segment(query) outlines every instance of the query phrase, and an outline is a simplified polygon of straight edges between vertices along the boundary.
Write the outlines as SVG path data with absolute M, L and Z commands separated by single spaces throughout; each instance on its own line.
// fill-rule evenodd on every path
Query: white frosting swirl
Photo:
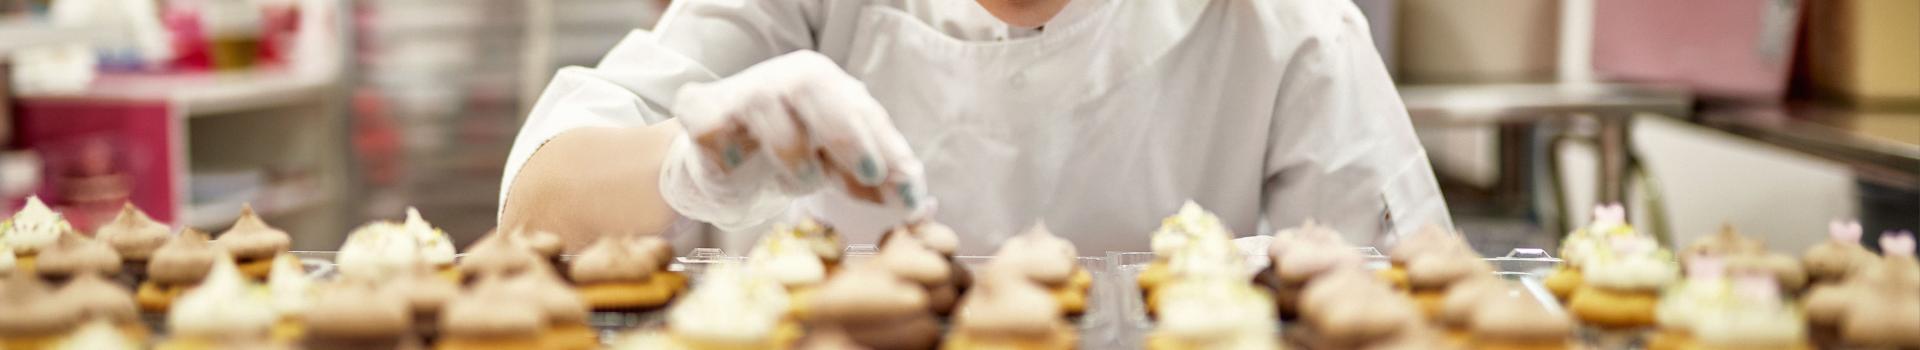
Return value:
M 4 243 L 0 243 L 0 277 L 8 276 L 15 270 L 16 262 L 16 258 L 12 249 Z
M 1710 281 L 1686 281 L 1667 291 L 1663 294 L 1656 308 L 1656 321 L 1662 328 L 1685 330 L 1690 329 L 1700 316 L 1726 306 L 1730 297 L 1729 289 L 1724 280 L 1714 280 Z
M 311 292 L 311 281 L 297 258 L 289 254 L 282 254 L 275 258 L 268 280 L 268 287 L 271 294 L 273 308 L 284 317 L 293 316 L 301 316 L 307 311 Z
M 1263 344 L 1262 339 L 1270 343 L 1275 328 L 1275 308 L 1271 300 L 1261 295 L 1248 284 L 1226 279 L 1182 281 L 1169 286 L 1158 310 L 1158 331 L 1191 344 L 1206 345 L 1201 348 L 1239 349 L 1248 344 Z
M 1678 270 L 1673 262 L 1662 260 L 1650 255 L 1641 255 L 1637 256 L 1625 256 L 1609 261 L 1589 259 L 1590 263 L 1582 266 L 1586 284 L 1608 289 L 1628 291 L 1640 291 L 1655 290 L 1672 282 L 1677 278 Z
M 1150 238 L 1150 246 L 1157 257 L 1165 257 L 1180 253 L 1186 246 L 1194 244 L 1195 240 L 1217 238 L 1230 241 L 1231 235 L 1220 222 L 1218 218 L 1192 201 L 1187 201 L 1175 215 L 1163 219 L 1162 224 Z
M 788 296 L 779 285 L 747 277 L 744 272 L 729 265 L 718 265 L 706 272 L 703 283 L 668 312 L 668 323 L 670 331 L 678 336 L 704 343 L 725 344 L 753 347 L 768 341 L 788 310 Z
M 61 215 L 53 211 L 35 196 L 30 196 L 24 207 L 11 218 L 9 226 L 4 236 L 0 236 L 0 242 L 12 247 L 15 253 L 34 253 L 42 250 L 55 243 L 61 234 L 71 230 L 69 223 L 63 219 Z
M 452 242 L 444 232 L 434 227 L 422 218 L 417 209 L 409 206 L 403 226 L 415 239 L 420 250 L 420 258 L 427 262 L 436 266 L 446 266 L 454 263 L 456 250 Z
M 229 258 L 223 255 L 216 264 L 204 283 L 182 296 L 173 305 L 168 315 L 168 323 L 172 331 L 179 334 L 221 339 L 255 339 L 266 335 L 269 328 L 277 318 L 274 309 L 263 296 L 255 292 L 245 276 L 241 275 Z
M 1802 343 L 1806 338 L 1805 320 L 1798 312 L 1787 308 L 1747 307 L 1726 308 L 1718 312 L 1705 314 L 1698 318 L 1692 327 L 1692 333 L 1699 342 L 1718 347 L 1736 348 L 1755 347 L 1769 347 Z
M 784 230 L 777 230 L 762 239 L 749 253 L 749 265 L 752 270 L 773 279 L 786 287 L 813 285 L 822 282 L 825 277 L 825 266 L 806 240 L 789 234 Z
M 110 323 L 104 320 L 94 320 L 82 326 L 65 340 L 57 349 L 62 350 L 130 350 L 141 349 L 138 345 Z
M 386 281 L 409 272 L 421 258 L 417 240 L 407 231 L 405 226 L 388 222 L 374 222 L 363 226 L 350 233 L 346 241 L 341 247 L 336 259 L 342 277 L 363 278 L 373 281 Z

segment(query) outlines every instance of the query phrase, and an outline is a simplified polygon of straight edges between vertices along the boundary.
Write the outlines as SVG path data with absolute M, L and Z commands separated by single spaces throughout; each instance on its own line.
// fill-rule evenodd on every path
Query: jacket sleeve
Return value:
M 681 85 L 715 80 L 732 74 L 761 61 L 792 51 L 815 48 L 813 33 L 819 18 L 818 1 L 689 0 L 673 2 L 654 31 L 636 30 L 620 41 L 595 67 L 567 67 L 559 70 L 533 106 L 509 153 L 498 202 L 503 209 L 508 192 L 521 168 L 544 143 L 567 130 L 585 127 L 612 127 L 648 125 L 672 118 L 672 104 Z
M 1451 228 L 1451 219 L 1424 151 L 1416 138 L 1404 106 L 1367 32 L 1366 21 L 1350 3 L 1343 1 L 1326 9 L 1327 15 L 1289 42 L 1295 47 L 1282 61 L 1283 75 L 1272 119 L 1265 169 L 1264 208 L 1268 222 L 1275 228 L 1293 227 L 1309 219 L 1342 231 L 1353 244 L 1390 245 L 1398 235 L 1431 224 Z

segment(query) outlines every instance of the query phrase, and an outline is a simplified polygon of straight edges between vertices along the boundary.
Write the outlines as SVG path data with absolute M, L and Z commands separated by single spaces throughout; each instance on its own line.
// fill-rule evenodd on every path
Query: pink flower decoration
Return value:
M 1696 281 L 1701 282 L 1718 280 L 1724 277 L 1726 272 L 1724 261 L 1719 258 L 1704 254 L 1692 255 L 1687 261 L 1686 270 L 1690 281 Z
M 1914 254 L 1915 244 L 1914 234 L 1909 231 L 1889 231 L 1883 233 L 1880 239 L 1880 246 L 1883 254 L 1890 255 L 1901 255 L 1906 256 Z
M 1847 221 L 1833 220 L 1829 226 L 1829 234 L 1831 239 L 1836 242 L 1840 242 L 1850 244 L 1859 244 L 1863 229 L 1861 225 L 1858 221 Z

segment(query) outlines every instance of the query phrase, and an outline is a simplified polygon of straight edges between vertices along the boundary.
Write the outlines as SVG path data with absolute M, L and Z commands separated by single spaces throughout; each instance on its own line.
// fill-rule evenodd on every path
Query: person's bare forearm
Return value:
M 577 250 L 601 235 L 620 233 L 658 234 L 667 231 L 677 216 L 660 195 L 659 176 L 669 144 L 684 131 L 677 121 L 670 120 L 656 125 L 628 128 L 584 128 L 567 131 L 550 140 L 531 156 L 512 183 L 504 202 L 500 220 L 501 229 L 520 228 L 556 232 L 566 239 L 569 251 Z

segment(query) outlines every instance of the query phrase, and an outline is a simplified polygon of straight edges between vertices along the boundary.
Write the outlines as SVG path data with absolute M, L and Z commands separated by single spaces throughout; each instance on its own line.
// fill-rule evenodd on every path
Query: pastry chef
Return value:
M 1087 252 L 1145 250 L 1150 230 L 1189 199 L 1216 213 L 1233 232 L 1250 236 L 1263 218 L 1274 227 L 1292 227 L 1310 218 L 1348 234 L 1357 242 L 1376 242 L 1427 224 L 1451 225 L 1423 148 L 1367 31 L 1366 20 L 1349 0 L 1210 1 L 1100 0 L 685 0 L 673 2 L 654 31 L 634 31 L 594 67 L 563 67 L 544 90 L 513 145 L 503 178 L 501 228 L 528 227 L 577 235 L 687 227 L 674 222 L 705 222 L 726 231 L 746 232 L 793 215 L 817 215 L 856 242 L 871 242 L 886 228 L 939 199 L 933 217 L 962 233 L 962 254 L 986 254 L 1024 227 L 1040 221 Z M 575 249 L 592 239 L 572 236 Z

